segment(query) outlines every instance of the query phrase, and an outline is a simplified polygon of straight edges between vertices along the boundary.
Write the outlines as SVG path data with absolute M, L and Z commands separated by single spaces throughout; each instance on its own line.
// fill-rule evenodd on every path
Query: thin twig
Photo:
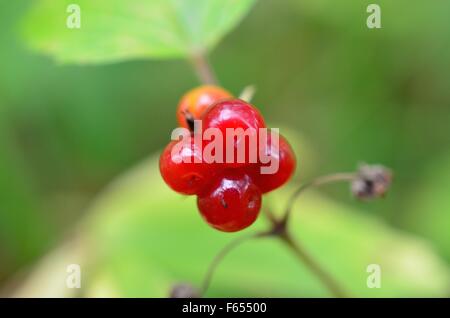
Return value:
M 292 212 L 291 212 L 294 204 L 296 200 L 299 196 L 302 193 L 306 190 L 312 187 L 316 187 L 331 183 L 344 181 L 348 182 L 353 180 L 357 175 L 354 173 L 335 173 L 337 174 L 332 174 L 319 177 L 311 181 L 300 186 L 291 196 L 288 201 L 284 216 L 281 221 L 286 224 Z
M 278 219 L 270 209 L 266 207 L 263 207 L 262 210 L 262 212 L 265 216 L 270 222 L 272 226 L 273 227 L 279 223 L 279 221 Z
M 286 245 L 301 262 L 308 267 L 310 271 L 314 274 L 333 295 L 338 298 L 344 298 L 348 296 L 344 290 L 340 285 L 334 278 L 334 277 L 327 272 L 322 267 L 298 242 L 294 241 L 291 235 L 286 231 L 278 235 L 278 236 L 282 242 L 286 244 Z
M 286 244 L 302 263 L 307 266 L 314 275 L 318 277 L 321 281 L 335 297 L 345 297 L 347 296 L 344 290 L 333 276 L 323 269 L 321 265 L 297 242 L 293 239 L 288 230 L 287 226 L 295 200 L 299 197 L 299 195 L 309 188 L 331 183 L 345 181 L 351 181 L 356 177 L 356 173 L 337 173 L 320 177 L 319 177 L 299 187 L 291 196 L 288 201 L 284 216 L 278 222 L 274 222 L 273 214 L 266 214 L 273 225 L 272 230 L 272 234 L 280 238 L 281 241 Z
M 193 66 L 200 81 L 204 84 L 213 85 L 217 85 L 218 82 L 214 72 L 210 64 L 209 63 L 205 53 L 201 52 L 196 52 L 191 56 L 190 60 Z
M 204 295 L 209 287 L 212 277 L 217 267 L 224 258 L 230 251 L 244 243 L 252 239 L 263 237 L 269 234 L 267 231 L 262 232 L 252 233 L 248 235 L 239 237 L 233 240 L 223 247 L 215 257 L 211 263 L 205 275 L 201 286 L 200 295 Z

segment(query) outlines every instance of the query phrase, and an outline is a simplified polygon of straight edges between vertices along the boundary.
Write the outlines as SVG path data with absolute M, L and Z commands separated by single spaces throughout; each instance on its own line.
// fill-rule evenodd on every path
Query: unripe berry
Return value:
M 232 95 L 227 91 L 220 87 L 209 85 L 205 85 L 191 90 L 182 97 L 179 103 L 177 111 L 177 120 L 180 126 L 188 129 L 193 130 L 193 121 L 201 119 L 204 113 L 210 106 L 219 101 L 226 99 L 232 98 Z
M 198 196 L 197 204 L 201 214 L 208 224 L 217 229 L 226 232 L 233 232 L 241 230 L 251 225 L 256 219 L 260 211 L 262 198 L 260 189 L 254 184 L 249 176 L 241 172 L 235 171 L 226 171 L 220 175 L 207 191 Z

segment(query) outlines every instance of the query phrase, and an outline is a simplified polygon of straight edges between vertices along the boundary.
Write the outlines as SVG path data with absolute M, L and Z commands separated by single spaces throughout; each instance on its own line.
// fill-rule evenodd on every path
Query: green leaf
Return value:
M 186 57 L 196 52 L 212 48 L 220 39 L 236 25 L 251 8 L 256 0 L 94 0 L 77 0 L 81 13 L 81 28 L 72 30 L 66 26 L 66 20 L 72 14 L 66 11 L 69 4 L 74 2 L 70 0 L 38 0 L 25 18 L 24 34 L 31 47 L 53 56 L 57 61 L 65 63 L 104 63 L 139 58 L 171 58 Z
M 146 162 L 117 180 L 104 191 L 91 207 L 90 216 L 81 227 L 73 257 L 64 256 L 70 262 L 81 264 L 84 274 L 82 295 L 89 296 L 166 297 L 174 284 L 185 281 L 198 287 L 208 265 L 219 250 L 233 238 L 268 226 L 264 217 L 260 217 L 254 226 L 240 233 L 222 233 L 212 229 L 203 222 L 197 210 L 194 197 L 184 197 L 172 192 L 160 179 L 156 157 Z M 316 193 L 308 193 L 296 205 L 291 227 L 296 237 L 315 258 L 344 285 L 353 296 L 372 297 L 445 296 L 448 291 L 450 273 L 445 263 L 439 259 L 427 243 L 403 232 L 398 232 L 375 218 L 344 204 L 332 201 Z M 329 296 L 328 292 L 317 279 L 276 239 L 268 238 L 248 242 L 230 253 L 219 266 L 207 295 L 230 297 L 246 296 L 257 297 L 280 297 Z M 382 287 L 378 289 L 368 289 L 366 283 L 368 275 L 366 271 L 368 264 L 380 264 L 382 272 Z M 279 211 L 291 189 L 284 189 L 266 197 L 264 203 Z M 30 295 L 29 290 L 39 290 L 40 295 L 55 296 L 54 288 L 41 283 L 38 288 L 24 285 L 19 295 Z M 46 273 L 54 280 L 55 270 L 50 270 Z M 41 282 L 46 280 L 33 278 L 32 282 Z

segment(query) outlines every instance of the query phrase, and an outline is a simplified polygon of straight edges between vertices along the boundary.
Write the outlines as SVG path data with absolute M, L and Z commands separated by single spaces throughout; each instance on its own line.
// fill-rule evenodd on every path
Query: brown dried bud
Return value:
M 200 296 L 197 290 L 192 286 L 188 284 L 182 283 L 178 284 L 173 287 L 170 293 L 170 298 L 199 298 Z
M 351 191 L 354 196 L 359 199 L 364 200 L 368 200 L 377 198 L 384 197 L 390 186 L 392 179 L 392 172 L 384 166 L 380 165 L 370 165 L 364 164 L 359 167 L 356 178 L 351 182 Z

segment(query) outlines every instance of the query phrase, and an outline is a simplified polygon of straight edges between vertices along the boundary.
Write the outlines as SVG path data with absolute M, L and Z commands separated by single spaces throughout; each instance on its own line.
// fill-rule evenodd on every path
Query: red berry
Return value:
M 263 194 L 278 188 L 287 182 L 294 173 L 296 166 L 296 160 L 294 152 L 285 138 L 281 135 L 279 135 L 279 141 L 278 146 L 271 142 L 271 134 L 268 132 L 267 145 L 265 149 L 264 148 L 266 154 L 270 156 L 272 160 L 276 161 L 279 169 L 273 174 L 262 174 L 260 170 L 261 166 L 269 166 L 275 164 L 270 162 L 269 163 L 251 167 L 252 172 L 250 174 L 255 183 L 260 189 Z
M 238 171 L 226 171 L 218 177 L 209 189 L 204 193 L 198 196 L 197 203 L 199 209 L 206 222 L 216 229 L 226 232 L 233 232 L 241 230 L 251 225 L 256 219 L 259 213 L 262 199 L 261 192 L 248 175 Z
M 249 154 L 251 150 L 257 158 L 258 152 L 258 128 L 265 128 L 265 124 L 263 118 L 257 109 L 253 106 L 239 99 L 232 99 L 218 102 L 212 107 L 207 110 L 203 117 L 203 129 L 216 128 L 220 131 L 223 137 L 223 162 L 226 162 L 227 152 L 234 151 L 234 157 L 231 162 L 226 163 L 226 167 L 240 167 L 249 163 L 250 159 Z M 227 149 L 227 129 L 243 129 L 243 131 L 251 132 L 255 139 L 255 147 L 250 149 L 250 137 L 240 134 L 236 135 L 231 143 L 235 149 Z M 245 157 L 243 162 L 238 162 L 238 152 L 241 146 L 245 144 Z
M 202 162 L 197 164 L 193 159 L 202 160 L 202 154 L 199 147 L 194 142 L 194 137 L 189 137 L 186 142 L 172 141 L 164 150 L 160 157 L 159 165 L 161 174 L 165 182 L 175 191 L 184 194 L 190 195 L 199 193 L 214 174 L 214 166 Z M 178 152 L 175 147 L 179 147 Z
M 241 230 L 251 225 L 257 219 L 261 206 L 262 194 L 273 190 L 286 183 L 293 174 L 296 166 L 295 156 L 288 142 L 280 135 L 278 144 L 273 142 L 270 133 L 263 149 L 259 150 L 260 137 L 258 129 L 265 128 L 264 119 L 255 107 L 239 99 L 230 99 L 231 94 L 218 87 L 210 86 L 202 86 L 187 93 L 180 102 L 176 116 L 181 126 L 190 129 L 191 135 L 185 138 L 184 142 L 172 141 L 160 156 L 160 169 L 163 179 L 173 190 L 185 194 L 198 194 L 197 204 L 201 214 L 208 224 L 221 231 L 232 232 Z M 200 132 L 193 132 L 193 122 L 197 119 L 202 119 L 203 133 L 207 133 L 209 128 L 216 128 L 216 131 L 209 131 L 212 140 L 201 139 L 201 145 L 195 144 L 195 137 L 198 137 Z M 217 147 L 222 145 L 223 157 L 217 158 Z M 261 168 L 272 168 L 274 173 L 262 172 Z M 216 138 L 222 137 L 223 144 L 217 144 Z M 212 159 L 221 159 L 223 163 L 216 162 Z M 261 158 L 261 153 L 265 153 L 267 158 Z M 234 156 L 230 156 L 230 152 L 234 152 Z M 214 158 L 206 158 L 210 154 Z M 226 149 L 229 144 L 232 149 Z
M 204 85 L 187 92 L 180 100 L 177 111 L 177 119 L 180 126 L 188 129 L 193 130 L 193 121 L 201 119 L 201 118 L 208 107 L 221 100 L 232 98 L 232 95 L 227 91 L 220 87 L 209 85 Z

